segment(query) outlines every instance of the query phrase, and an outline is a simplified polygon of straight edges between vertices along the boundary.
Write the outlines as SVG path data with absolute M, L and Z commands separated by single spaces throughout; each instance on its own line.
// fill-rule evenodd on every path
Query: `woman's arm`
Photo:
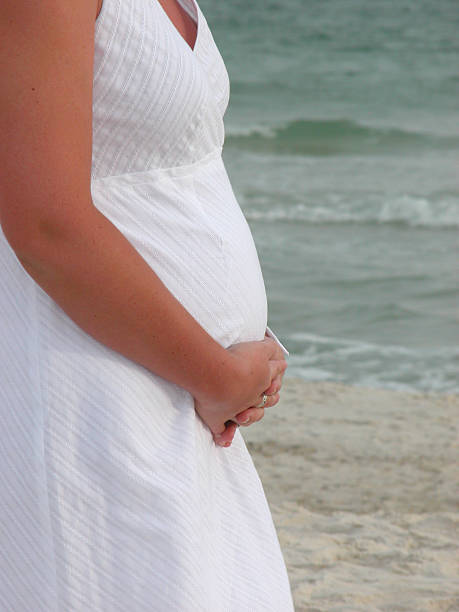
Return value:
M 63 309 L 81 328 L 101 342 L 159 375 L 187 389 L 198 401 L 204 419 L 215 434 L 223 433 L 225 421 L 258 402 L 259 396 L 285 368 L 283 357 L 272 340 L 248 344 L 238 350 L 225 350 L 209 336 L 168 290 L 156 274 L 112 223 L 94 207 L 90 192 L 94 26 L 97 0 L 47 0 L 3 0 L 0 11 L 0 220 L 4 233 L 26 271 Z M 208 415 L 209 407 L 217 405 L 220 413 Z

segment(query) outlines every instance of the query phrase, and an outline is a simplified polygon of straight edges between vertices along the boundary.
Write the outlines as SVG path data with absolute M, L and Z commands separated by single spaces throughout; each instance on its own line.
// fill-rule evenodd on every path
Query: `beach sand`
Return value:
M 288 569 L 297 612 L 330 612 L 385 611 L 389 612 L 459 611 L 459 498 L 458 437 L 459 395 L 415 393 L 347 386 L 342 384 L 285 379 L 279 406 L 268 409 L 262 422 L 241 430 L 257 467 L 271 508 Z

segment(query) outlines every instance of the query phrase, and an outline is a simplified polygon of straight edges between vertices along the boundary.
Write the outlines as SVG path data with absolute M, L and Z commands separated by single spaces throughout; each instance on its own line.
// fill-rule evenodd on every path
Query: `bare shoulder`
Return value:
M 0 153 L 0 166 L 3 171 L 0 178 L 0 221 L 6 236 L 15 239 L 19 218 L 23 229 L 27 218 L 33 220 L 35 215 L 64 213 L 77 203 L 78 198 L 89 193 L 92 146 L 92 96 L 95 22 L 100 0 L 2 0 L 0 11 Z
M 15 27 L 21 24 L 28 27 L 39 24 L 41 19 L 45 17 L 50 20 L 48 24 L 52 25 L 57 23 L 62 19 L 73 15 L 75 19 L 88 19 L 94 21 L 102 8 L 103 0 L 82 0 L 78 3 L 67 0 L 2 0 L 0 11 L 0 27 L 7 25 Z

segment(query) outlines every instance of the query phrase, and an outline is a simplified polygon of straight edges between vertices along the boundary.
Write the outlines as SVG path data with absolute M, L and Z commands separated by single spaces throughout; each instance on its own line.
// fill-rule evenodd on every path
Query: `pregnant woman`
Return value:
M 3 0 L 0 10 L 0 256 L 0 609 L 6 612 L 287 612 L 293 609 L 285 567 L 264 492 L 236 423 L 250 425 L 262 417 L 264 409 L 277 403 L 286 363 L 278 343 L 268 337 L 265 289 L 252 236 L 232 190 L 221 156 L 224 137 L 223 116 L 228 103 L 229 85 L 225 67 L 197 0 Z

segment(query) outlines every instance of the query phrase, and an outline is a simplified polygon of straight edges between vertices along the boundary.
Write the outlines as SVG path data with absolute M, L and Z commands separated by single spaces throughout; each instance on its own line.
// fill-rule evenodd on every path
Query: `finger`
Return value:
M 229 421 L 226 426 L 223 432 L 214 434 L 214 439 L 215 443 L 219 446 L 225 447 L 229 447 L 233 440 L 236 431 L 238 427 L 237 423 Z
M 280 398 L 280 394 L 278 392 L 269 396 L 267 401 L 265 405 L 265 408 L 269 408 L 275 405 L 279 402 Z
M 238 423 L 243 426 L 248 426 L 264 417 L 264 409 L 271 407 L 275 405 L 279 402 L 280 398 L 280 393 L 276 393 L 272 395 L 267 397 L 266 401 L 263 407 L 257 406 L 253 406 L 237 414 L 234 418 Z
M 271 381 L 277 377 L 277 376 L 282 375 L 285 371 L 287 367 L 287 363 L 285 359 L 281 359 L 283 360 L 271 360 L 269 361 L 269 365 L 271 377 Z
M 248 426 L 262 419 L 264 415 L 264 408 L 251 407 L 236 415 L 235 420 L 242 426 Z
M 282 386 L 282 380 L 283 374 L 279 374 L 272 380 L 270 386 L 266 389 L 264 393 L 269 396 L 274 395 L 274 394 L 279 392 Z
M 269 337 L 265 336 L 262 342 L 266 343 L 269 353 L 269 358 L 273 360 L 280 360 L 285 358 L 284 353 L 278 343 Z
M 269 408 L 277 404 L 280 398 L 280 394 L 278 392 L 268 396 L 267 395 L 267 399 L 263 407 L 264 409 Z
M 264 407 L 267 408 L 269 408 L 275 405 L 279 402 L 280 396 L 279 392 L 277 392 L 268 397 L 267 401 Z
M 284 375 L 285 375 L 286 370 L 288 366 L 288 364 L 286 361 L 286 366 L 284 370 L 283 371 L 280 376 L 281 376 L 281 386 L 282 384 Z

